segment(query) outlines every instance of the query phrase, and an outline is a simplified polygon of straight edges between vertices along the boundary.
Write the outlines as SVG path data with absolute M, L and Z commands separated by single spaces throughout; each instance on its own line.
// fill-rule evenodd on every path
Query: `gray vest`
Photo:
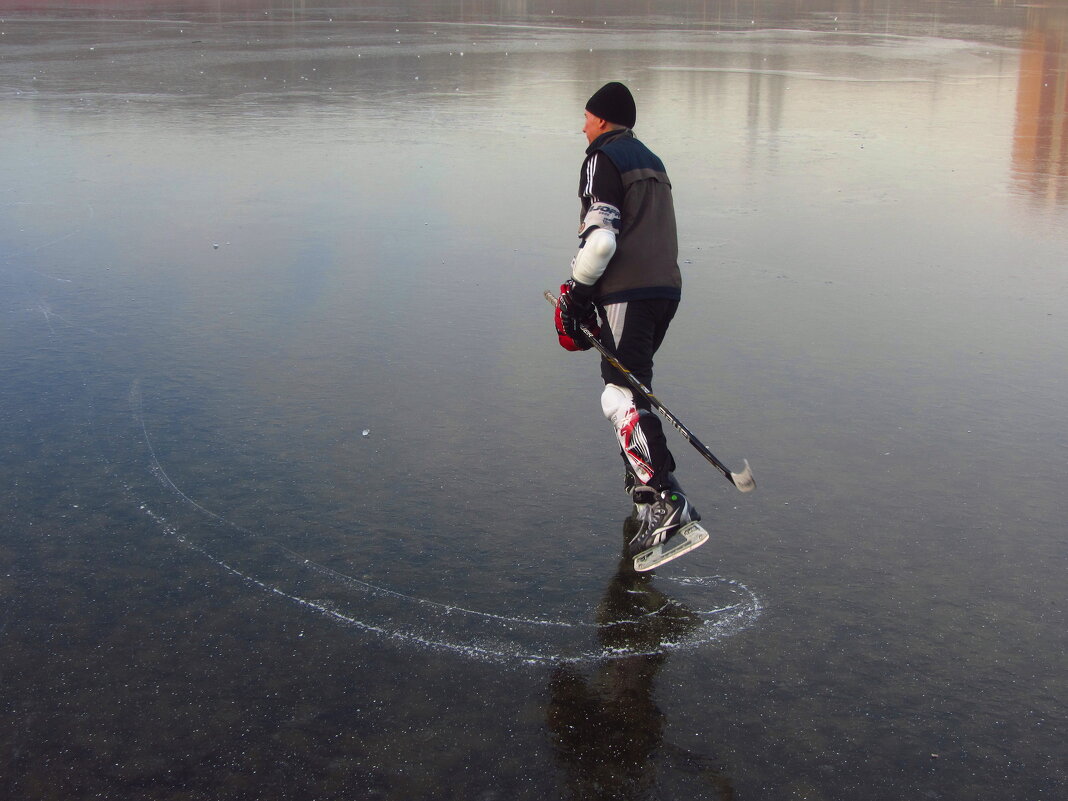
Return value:
M 620 173 L 624 189 L 624 197 L 616 252 L 595 288 L 595 297 L 601 304 L 651 298 L 680 299 L 682 282 L 678 261 L 677 231 L 670 183 L 662 161 L 627 129 L 599 146 L 598 150 L 610 159 Z

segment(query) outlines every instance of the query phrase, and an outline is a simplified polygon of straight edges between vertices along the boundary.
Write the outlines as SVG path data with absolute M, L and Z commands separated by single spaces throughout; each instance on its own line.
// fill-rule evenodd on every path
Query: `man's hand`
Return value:
M 555 321 L 557 332 L 561 346 L 570 351 L 587 351 L 591 346 L 585 333 L 581 330 L 584 325 L 595 337 L 599 336 L 600 330 L 597 321 L 596 311 L 592 298 L 592 287 L 576 282 L 572 279 L 561 285 L 559 299 L 555 316 Z

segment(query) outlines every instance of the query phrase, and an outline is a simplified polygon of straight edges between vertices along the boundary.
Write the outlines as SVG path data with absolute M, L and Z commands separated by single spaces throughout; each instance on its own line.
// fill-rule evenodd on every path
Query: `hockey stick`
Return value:
M 735 473 L 730 470 L 684 425 L 661 403 L 654 394 L 615 357 L 589 330 L 586 326 L 580 326 L 580 330 L 590 345 L 594 348 L 615 368 L 622 373 L 633 388 L 644 398 L 708 461 L 715 467 L 741 492 L 749 492 L 756 488 L 756 483 L 747 460 L 743 460 L 745 467 L 741 472 Z M 558 305 L 558 298 L 546 289 L 543 296 L 554 306 Z

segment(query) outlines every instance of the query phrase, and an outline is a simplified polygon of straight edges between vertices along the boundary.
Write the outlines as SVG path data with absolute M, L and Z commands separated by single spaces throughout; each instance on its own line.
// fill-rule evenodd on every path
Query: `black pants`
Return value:
M 662 343 L 679 304 L 678 300 L 650 299 L 609 305 L 601 309 L 601 341 L 633 375 L 652 391 L 653 358 Z M 675 468 L 675 463 L 668 447 L 661 422 L 648 401 L 635 392 L 634 399 L 635 405 L 640 411 L 639 423 L 649 445 L 654 473 L 648 484 L 658 491 L 669 487 L 668 477 Z M 632 389 L 624 375 L 602 357 L 601 374 L 605 382 Z

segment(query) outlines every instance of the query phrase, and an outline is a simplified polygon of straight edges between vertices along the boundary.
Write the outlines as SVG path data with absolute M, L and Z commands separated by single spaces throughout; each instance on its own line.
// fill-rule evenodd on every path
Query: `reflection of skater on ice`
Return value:
M 623 799 L 640 797 L 657 783 L 657 764 L 680 757 L 688 762 L 684 773 L 698 779 L 705 790 L 713 789 L 715 798 L 731 799 L 730 784 L 706 760 L 664 745 L 665 716 L 655 703 L 654 690 L 657 673 L 668 657 L 666 645 L 685 638 L 702 625 L 701 616 L 652 586 L 652 576 L 634 571 L 624 545 L 624 555 L 597 611 L 598 635 L 604 654 L 623 653 L 640 654 L 600 660 L 591 676 L 584 675 L 572 665 L 562 665 L 552 673 L 547 717 L 555 752 L 567 774 L 573 799 Z M 624 524 L 624 542 L 630 542 L 640 521 L 633 514 Z

